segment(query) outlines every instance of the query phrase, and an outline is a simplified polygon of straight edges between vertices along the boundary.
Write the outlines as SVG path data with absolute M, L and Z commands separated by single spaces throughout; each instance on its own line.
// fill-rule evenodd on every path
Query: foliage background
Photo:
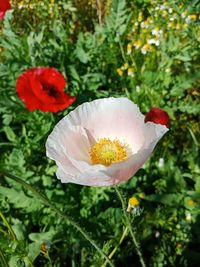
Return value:
M 131 196 L 136 196 L 140 203 L 141 213 L 135 217 L 132 213 L 132 225 L 140 242 L 143 253 L 148 266 L 198 266 L 200 259 L 199 201 L 200 195 L 200 182 L 198 158 L 199 144 L 198 137 L 199 133 L 198 114 L 200 108 L 199 99 L 200 63 L 199 50 L 200 32 L 198 11 L 200 6 L 198 1 L 168 1 L 166 5 L 159 1 L 137 0 L 105 1 L 52 1 L 20 1 L 12 0 L 13 9 L 7 13 L 0 27 L 0 164 L 1 168 L 20 177 L 44 194 L 63 211 L 87 229 L 108 255 L 117 246 L 117 250 L 113 257 L 114 266 L 140 266 L 139 262 L 129 235 L 119 244 L 124 228 L 123 215 L 119 200 L 113 188 L 92 188 L 69 184 L 61 184 L 55 177 L 55 164 L 45 156 L 45 142 L 48 135 L 59 120 L 71 110 L 81 103 L 97 98 L 112 96 L 127 96 L 140 106 L 141 111 L 145 113 L 153 106 L 161 107 L 169 113 L 171 120 L 170 130 L 157 147 L 151 157 L 140 171 L 128 182 L 120 186 L 127 201 Z M 73 227 L 57 217 L 51 209 L 42 205 L 31 193 L 15 182 L 1 176 L 0 181 L 0 209 L 8 221 L 18 239 L 17 243 L 12 237 L 4 222 L 0 220 L 0 254 L 10 266 L 29 266 L 25 259 L 28 254 L 35 266 L 103 266 L 104 261 Z M 35 66 L 51 66 L 56 68 L 65 76 L 68 85 L 66 91 L 77 96 L 77 101 L 65 111 L 54 114 L 37 111 L 28 112 L 16 94 L 15 85 L 17 77 L 26 69 Z M 45 241 L 48 257 L 41 253 L 40 247 Z

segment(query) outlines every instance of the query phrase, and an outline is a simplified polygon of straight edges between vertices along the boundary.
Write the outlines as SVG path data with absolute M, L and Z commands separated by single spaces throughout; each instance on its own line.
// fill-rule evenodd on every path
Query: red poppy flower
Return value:
M 2 20 L 5 15 L 6 11 L 10 9 L 11 7 L 9 0 L 0 0 L 0 20 Z
M 25 104 L 28 110 L 31 111 L 38 109 L 45 112 L 56 112 L 64 109 L 74 102 L 76 98 L 65 93 L 64 89 L 66 85 L 66 82 L 62 74 L 55 69 L 50 67 L 38 67 L 29 69 L 20 75 L 18 79 L 17 78 L 16 89 L 18 94 L 21 99 Z
M 153 122 L 157 124 L 161 124 L 164 125 L 169 128 L 169 116 L 166 112 L 161 109 L 154 107 L 146 114 L 145 118 L 145 122 L 149 122 L 147 121 Z

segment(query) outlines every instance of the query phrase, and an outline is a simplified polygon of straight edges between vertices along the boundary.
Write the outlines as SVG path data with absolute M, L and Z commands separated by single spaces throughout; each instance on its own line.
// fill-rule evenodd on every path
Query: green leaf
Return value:
M 35 201 L 35 199 L 27 196 L 22 190 L 21 188 L 21 191 L 18 191 L 13 188 L 9 188 L 1 186 L 0 187 L 0 198 L 2 201 L 6 199 L 16 208 L 21 208 L 26 210 L 27 213 L 32 212 L 38 210 L 40 207 L 41 209 L 41 204 L 39 201 Z
M 29 234 L 29 238 L 30 240 L 35 242 L 38 243 L 42 244 L 45 240 L 49 240 L 48 241 L 52 240 L 52 239 L 56 232 L 55 231 L 53 227 L 51 227 L 51 229 L 47 232 L 37 233 L 33 233 Z
M 178 194 L 179 193 L 175 194 L 169 194 L 157 195 L 153 194 L 151 195 L 145 196 L 145 199 L 149 201 L 157 202 L 171 206 L 175 205 L 180 204 L 181 201 L 183 197 L 182 194 Z
M 5 133 L 8 140 L 14 143 L 16 142 L 17 138 L 14 132 L 11 127 L 7 126 L 3 126 L 5 127 L 3 128 Z
M 79 60 L 83 63 L 85 64 L 89 61 L 90 57 L 89 56 L 82 47 L 77 47 L 76 51 L 76 55 Z
M 108 31 L 113 33 L 116 34 L 122 35 L 125 31 L 127 27 L 127 25 L 130 19 L 130 16 L 127 16 L 127 12 L 126 1 L 124 0 L 115 0 L 112 2 L 112 6 L 111 13 L 106 19 L 106 24 Z

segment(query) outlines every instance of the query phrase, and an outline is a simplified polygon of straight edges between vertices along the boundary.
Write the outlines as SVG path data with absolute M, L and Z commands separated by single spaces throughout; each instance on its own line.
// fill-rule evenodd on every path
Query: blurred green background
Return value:
M 120 244 L 120 239 L 124 230 L 123 214 L 120 201 L 113 188 L 95 188 L 70 184 L 61 184 L 55 175 L 56 168 L 54 163 L 45 156 L 45 141 L 56 123 L 65 115 L 81 103 L 98 98 L 112 96 L 126 96 L 137 103 L 143 113 L 148 112 L 153 105 L 162 108 L 170 115 L 170 132 L 160 141 L 151 157 L 132 179 L 120 186 L 128 206 L 128 199 L 133 196 L 138 198 L 141 210 L 137 216 L 131 215 L 133 229 L 140 243 L 147 265 L 152 267 L 173 266 L 199 266 L 200 258 L 200 195 L 199 144 L 200 78 L 200 32 L 199 1 L 177 1 L 123 0 L 71 0 L 44 0 L 20 1 L 12 0 L 12 10 L 7 12 L 0 26 L 0 167 L 23 179 L 45 195 L 60 209 L 85 228 L 108 255 L 117 247 L 112 259 L 115 267 L 136 267 L 140 264 L 130 237 L 128 234 Z M 70 225 L 57 216 L 50 208 L 43 205 L 31 192 L 15 182 L 0 175 L 0 208 L 2 216 L 0 218 L 0 256 L 3 266 L 19 267 L 30 266 L 26 261 L 28 255 L 35 267 L 53 266 L 58 267 L 93 267 L 106 266 L 105 261 L 83 237 Z M 15 87 L 17 77 L 28 68 L 37 66 L 50 66 L 58 69 L 65 77 L 67 81 L 66 92 L 77 96 L 77 100 L 68 108 L 62 112 L 52 114 L 39 111 L 29 112 L 18 97 Z M 17 242 L 13 238 L 3 216 L 7 221 L 17 237 Z M 42 253 L 41 244 L 47 252 Z

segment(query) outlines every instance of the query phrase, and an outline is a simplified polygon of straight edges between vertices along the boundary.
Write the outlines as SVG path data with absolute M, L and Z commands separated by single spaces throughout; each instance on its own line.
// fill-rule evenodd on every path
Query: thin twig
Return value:
M 102 12 L 101 1 L 100 0 L 96 0 L 97 14 L 98 16 L 99 24 L 102 25 Z

